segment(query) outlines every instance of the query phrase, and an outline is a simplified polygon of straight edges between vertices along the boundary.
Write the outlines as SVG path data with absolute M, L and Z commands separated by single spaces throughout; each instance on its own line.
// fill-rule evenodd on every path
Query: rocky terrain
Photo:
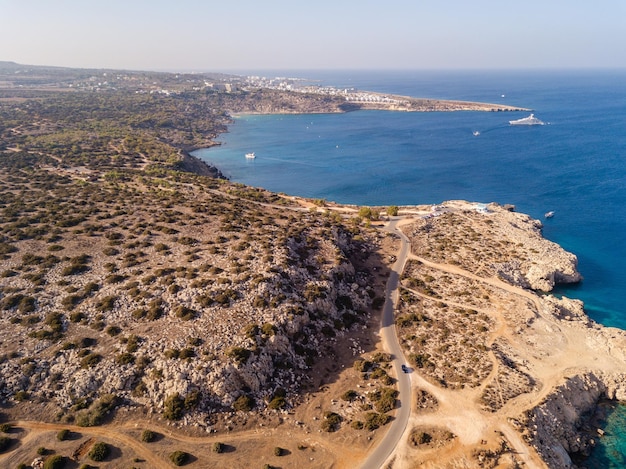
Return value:
M 3 400 L 26 394 L 33 401 L 54 404 L 56 418 L 70 422 L 84 417 L 86 409 L 104 395 L 113 394 L 128 405 L 143 405 L 150 412 L 163 412 L 168 399 L 175 395 L 186 402 L 186 421 L 209 425 L 207 415 L 246 399 L 247 407 L 267 407 L 280 392 L 280 408 L 307 386 L 306 370 L 343 331 L 366 320 L 374 294 L 369 284 L 369 272 L 359 269 L 359 262 L 373 254 L 376 238 L 344 227 L 341 218 L 292 207 L 282 199 L 257 190 L 210 182 L 186 176 L 160 187 L 140 176 L 127 175 L 122 182 L 73 180 L 41 170 L 3 176 L 3 258 L 1 265 L 2 348 L 4 353 L 0 370 Z
M 406 434 L 406 448 L 397 452 L 393 467 L 416 467 L 438 461 L 433 467 L 539 467 L 562 468 L 575 467 L 572 460 L 583 461 L 600 435 L 588 422 L 601 398 L 624 400 L 624 384 L 626 376 L 626 335 L 623 331 L 600 326 L 585 316 L 582 302 L 545 294 L 557 283 L 579 281 L 575 256 L 541 237 L 541 224 L 527 216 L 493 203 L 487 206 L 454 201 L 434 207 L 422 207 L 402 228 L 411 240 L 412 251 L 403 275 L 397 326 L 409 362 L 416 372 L 412 382 L 420 399 L 415 407 L 430 409 L 416 414 Z M 422 436 L 417 440 L 428 441 L 428 445 L 416 444 L 415 432 Z M 444 432 L 455 437 L 437 439 Z M 433 453 L 432 445 L 441 447 Z
M 383 230 L 386 214 L 397 216 L 410 245 L 395 308 L 395 327 L 404 351 L 413 390 L 409 425 L 386 467 L 571 467 L 589 452 L 598 434 L 589 421 L 599 399 L 626 400 L 626 336 L 623 331 L 599 326 L 585 315 L 581 302 L 551 295 L 554 284 L 580 281 L 576 257 L 541 236 L 541 223 L 508 207 L 453 201 L 422 207 L 351 207 L 278 195 L 220 179 L 220 173 L 187 155 L 186 151 L 211 144 L 230 122 L 229 112 L 342 112 L 369 107 L 330 96 L 262 90 L 222 93 L 205 84 L 206 77 L 134 73 L 116 74 L 106 86 L 94 79 L 93 71 L 31 70 L 17 83 L 10 66 L 0 96 L 0 432 L 0 463 L 7 467 L 52 465 L 55 458 L 70 466 L 103 460 L 102 467 L 169 467 L 180 462 L 195 467 L 357 467 L 377 445 L 397 409 L 396 379 L 378 334 L 389 269 L 399 252 L 399 238 Z M 423 100 L 422 110 L 443 110 L 447 103 Z M 463 109 L 463 102 L 444 110 Z

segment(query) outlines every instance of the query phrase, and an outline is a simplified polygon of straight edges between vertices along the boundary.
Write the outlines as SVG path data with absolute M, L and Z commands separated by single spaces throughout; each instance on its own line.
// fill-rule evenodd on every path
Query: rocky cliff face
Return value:
M 528 425 L 532 432 L 531 443 L 537 450 L 550 468 L 574 468 L 570 454 L 588 455 L 596 440 L 590 436 L 590 429 L 586 428 L 586 420 L 593 412 L 600 398 L 618 399 L 622 400 L 626 398 L 626 375 L 611 374 L 607 375 L 589 372 L 567 378 L 562 385 L 558 386 L 544 402 L 528 413 L 529 420 Z
M 496 211 L 498 220 L 496 226 L 502 239 L 507 239 L 510 244 L 518 246 L 524 251 L 525 255 L 504 263 L 494 265 L 499 276 L 514 285 L 539 291 L 551 291 L 556 283 L 575 283 L 583 279 L 577 269 L 577 257 L 561 248 L 558 244 L 545 239 L 541 233 L 542 223 L 527 215 L 501 209 L 491 206 Z
M 575 255 L 567 252 L 555 243 L 543 238 L 541 233 L 542 223 L 525 214 L 518 213 L 494 203 L 488 205 L 484 211 L 478 205 L 462 201 L 451 201 L 434 208 L 431 214 L 417 221 L 412 236 L 412 252 L 435 261 L 458 265 L 472 272 L 478 272 L 483 276 L 497 275 L 503 280 L 515 286 L 538 291 L 550 291 L 556 283 L 572 283 L 580 281 L 582 277 L 577 270 L 577 259 Z M 454 241 L 449 239 L 449 233 L 455 233 Z

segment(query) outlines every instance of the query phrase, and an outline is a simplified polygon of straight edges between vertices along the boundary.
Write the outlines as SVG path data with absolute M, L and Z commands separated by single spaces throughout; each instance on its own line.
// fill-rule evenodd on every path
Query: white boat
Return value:
M 551 218 L 553 217 L 555 212 L 554 211 L 550 211 L 544 214 L 545 218 Z
M 473 135 L 475 136 L 479 136 L 480 134 L 480 132 L 478 131 L 473 131 Z
M 544 125 L 544 122 L 537 118 L 531 112 L 530 116 L 516 120 L 513 120 L 509 121 L 510 126 L 511 125 Z
M 246 153 L 245 156 L 246 159 L 255 159 L 256 157 L 254 152 L 249 152 L 251 153 Z

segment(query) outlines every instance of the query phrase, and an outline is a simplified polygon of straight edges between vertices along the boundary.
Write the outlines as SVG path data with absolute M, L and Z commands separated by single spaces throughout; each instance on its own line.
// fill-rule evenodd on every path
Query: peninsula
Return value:
M 584 458 L 600 434 L 586 420 L 601 398 L 626 400 L 626 336 L 622 330 L 602 327 L 585 316 L 582 303 L 549 294 L 556 283 L 580 281 L 575 257 L 541 236 L 541 223 L 505 205 L 450 201 L 434 206 L 355 207 L 282 195 L 226 181 L 218 171 L 186 154 L 192 149 L 209 146 L 228 127 L 231 112 L 343 112 L 367 107 L 333 94 L 264 88 L 246 89 L 232 77 L 61 69 L 2 63 L 0 67 L 0 390 L 0 463 L 6 467 L 75 467 L 81 466 L 162 468 L 185 464 L 189 467 L 368 467 L 388 433 L 393 436 L 384 467 L 571 467 Z M 451 102 L 425 100 L 421 110 L 453 109 Z M 390 340 L 398 341 L 402 353 L 390 354 Z

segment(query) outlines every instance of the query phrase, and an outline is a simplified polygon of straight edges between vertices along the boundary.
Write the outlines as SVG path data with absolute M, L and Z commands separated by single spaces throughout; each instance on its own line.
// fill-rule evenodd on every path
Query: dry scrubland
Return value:
M 206 76 L 126 72 L 109 75 L 108 89 L 100 88 L 95 72 L 35 68 L 15 74 L 16 66 L 0 63 L 0 392 L 0 464 L 4 467 L 140 467 L 356 467 L 368 456 L 392 421 L 397 404 L 394 372 L 378 336 L 386 280 L 401 243 L 373 222 L 384 209 L 349 207 L 283 196 L 221 180 L 219 171 L 187 156 L 185 150 L 210 145 L 231 121 L 228 112 L 342 112 L 359 108 L 332 97 L 259 90 L 225 93 L 205 87 Z M 541 237 L 541 223 L 493 203 L 481 214 L 475 205 L 457 201 L 434 207 L 401 207 L 401 227 L 412 247 L 401 280 L 395 314 L 397 333 L 404 348 L 413 389 L 409 424 L 387 467 L 397 468 L 566 467 L 588 452 L 598 434 L 588 418 L 601 398 L 626 400 L 626 339 L 622 331 L 599 326 L 586 317 L 579 302 L 549 295 L 555 283 L 579 281 L 575 257 Z M 455 109 L 455 105 L 425 100 L 421 109 Z
M 139 173 L 123 173 L 113 180 L 72 178 L 49 169 L 13 168 L 2 175 L 3 199 L 1 286 L 2 397 L 10 406 L 6 415 L 16 420 L 25 418 L 90 427 L 114 419 L 119 422 L 152 417 L 159 423 L 170 421 L 204 432 L 258 427 L 260 421 L 275 426 L 282 413 L 300 404 L 307 392 L 319 390 L 320 383 L 336 369 L 330 362 L 313 375 L 314 366 L 333 358 L 337 346 L 345 347 L 351 331 L 359 332 L 370 319 L 371 304 L 378 298 L 367 262 L 377 263 L 374 248 L 384 240 L 382 235 L 352 223 L 346 224 L 338 215 L 296 206 L 282 197 L 217 180 L 176 173 L 156 180 Z M 387 422 L 386 412 L 393 409 L 392 381 L 384 369 L 385 357 L 380 355 L 373 361 L 356 362 L 354 375 L 366 374 L 375 386 L 370 393 L 347 392 L 343 397 L 355 430 L 370 431 Z M 315 430 L 335 431 L 346 417 L 341 405 L 315 412 L 320 422 L 308 420 Z M 358 336 L 350 342 L 355 351 L 362 351 Z
M 393 460 L 393 467 L 572 467 L 572 461 L 581 461 L 599 437 L 590 419 L 600 398 L 624 399 L 626 337 L 622 331 L 599 326 L 585 316 L 580 302 L 545 294 L 558 282 L 579 281 L 575 257 L 541 236 L 539 221 L 492 203 L 484 214 L 475 205 L 464 202 L 450 202 L 428 210 L 428 215 L 407 222 L 401 227 L 411 242 L 411 252 L 402 276 L 396 324 L 399 337 L 414 373 L 413 414 L 403 441 Z
M 300 466 L 304 460 L 323 467 L 338 459 L 343 441 L 354 441 L 354 453 L 360 458 L 378 429 L 387 422 L 395 401 L 386 355 L 376 354 L 373 324 L 382 301 L 386 267 L 379 256 L 391 247 L 391 241 L 355 216 L 345 218 L 327 209 L 323 201 L 308 203 L 181 170 L 216 176 L 220 172 L 188 157 L 182 150 L 207 145 L 231 121 L 224 109 L 254 109 L 265 106 L 310 108 L 319 99 L 266 91 L 234 94 L 184 89 L 170 96 L 147 93 L 162 76 L 131 77 L 132 86 L 147 86 L 141 93 L 130 90 L 60 93 L 47 89 L 36 76 L 24 89 L 6 89 L 1 97 L 0 236 L 0 315 L 1 329 L 0 392 L 3 404 L 2 462 L 12 468 L 39 458 L 50 464 L 90 463 L 92 447 L 101 440 L 111 446 L 104 462 L 110 466 L 170 467 L 170 454 L 180 449 L 198 466 L 228 467 L 277 463 Z M 56 433 L 68 430 L 72 438 L 56 439 Z M 144 430 L 151 430 L 156 437 L 144 441 Z M 340 441 L 329 435 L 346 428 Z

